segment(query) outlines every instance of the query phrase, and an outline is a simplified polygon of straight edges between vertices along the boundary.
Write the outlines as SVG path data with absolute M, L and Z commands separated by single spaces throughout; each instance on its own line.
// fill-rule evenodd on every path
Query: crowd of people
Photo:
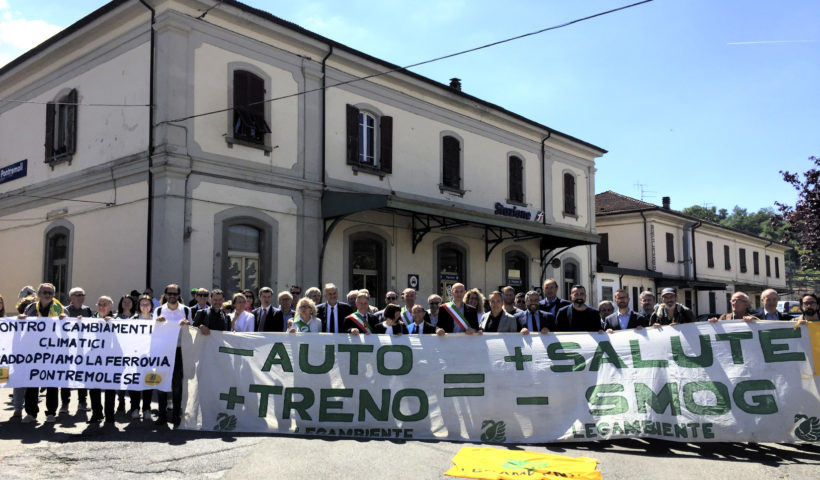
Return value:
M 191 326 L 205 336 L 214 331 L 412 335 L 461 333 L 478 336 L 486 332 L 514 333 L 593 332 L 601 333 L 695 322 L 692 309 L 678 303 L 675 289 L 663 288 L 659 304 L 653 291 L 643 291 L 639 297 L 640 311 L 632 311 L 629 293 L 622 288 L 614 292 L 614 303 L 606 299 L 595 308 L 586 304 L 586 289 L 580 285 L 572 287 L 568 300 L 558 297 L 558 282 L 549 278 L 543 285 L 543 297 L 536 291 L 517 293 L 509 285 L 484 297 L 479 288 L 467 289 L 462 283 L 455 283 L 448 292 L 450 302 L 435 293 L 427 296 L 427 307 L 417 302 L 417 292 L 411 288 L 386 293 L 382 310 L 371 304 L 371 294 L 367 289 L 348 291 L 346 302 L 340 301 L 338 287 L 328 282 L 323 289 L 312 287 L 303 293 L 297 284 L 278 294 L 274 305 L 274 290 L 264 286 L 255 294 L 251 289 L 235 293 L 227 300 L 222 290 L 199 288 L 191 290 L 192 297 L 187 305 L 183 301 L 181 288 L 176 284 L 167 285 L 160 300 L 154 298 L 152 289 L 133 291 L 120 297 L 114 310 L 114 300 L 108 296 L 99 297 L 93 310 L 85 304 L 86 293 L 80 286 L 69 290 L 67 306 L 55 299 L 55 286 L 49 283 L 23 288 L 16 305 L 17 318 L 38 317 L 124 319 L 142 319 Z M 115 422 L 117 414 L 133 420 L 153 421 L 157 426 L 179 425 L 181 417 L 182 383 L 182 353 L 177 346 L 171 392 L 157 391 L 157 419 L 153 418 L 151 407 L 155 391 L 129 391 L 130 408 L 126 409 L 126 391 L 77 388 L 78 413 L 88 411 L 88 398 L 91 402 L 89 423 Z M 808 293 L 800 299 L 801 315 L 794 319 L 790 315 L 777 311 L 778 293 L 769 288 L 761 293 L 762 311 L 752 312 L 748 295 L 738 291 L 731 296 L 731 311 L 707 321 L 736 320 L 793 320 L 800 324 L 820 320 L 817 295 Z M 39 410 L 40 388 L 14 388 L 12 396 L 13 416 L 25 423 L 35 423 Z M 55 422 L 58 414 L 68 414 L 72 389 L 47 387 L 45 391 L 46 422 Z M 0 317 L 7 317 L 3 298 L 0 294 Z M 170 415 L 168 405 L 169 392 L 171 396 Z

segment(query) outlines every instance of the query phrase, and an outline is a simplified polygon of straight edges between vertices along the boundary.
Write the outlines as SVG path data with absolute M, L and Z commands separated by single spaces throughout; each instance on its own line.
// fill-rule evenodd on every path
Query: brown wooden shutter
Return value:
M 564 175 L 564 212 L 571 215 L 575 215 L 576 211 L 575 192 L 575 177 L 571 174 L 568 173 Z
M 64 105 L 68 110 L 67 120 L 66 131 L 65 147 L 67 155 L 73 155 L 76 151 L 77 124 L 78 108 L 77 104 L 78 98 L 77 89 L 72 89 L 69 94 L 65 97 L 64 102 L 72 105 Z
M 597 245 L 597 256 L 599 262 L 609 262 L 608 233 L 600 233 L 600 241 Z
M 347 164 L 352 165 L 359 163 L 358 156 L 359 158 L 359 130 L 358 126 L 359 120 L 359 109 L 347 103 L 346 108 L 346 131 L 347 145 L 346 154 Z
M 516 156 L 511 156 L 509 160 L 509 193 L 511 201 L 516 202 L 523 203 L 523 164 L 522 159 Z
M 675 262 L 674 237 L 672 233 L 665 233 L 666 243 L 666 258 L 667 262 Z
M 380 155 L 379 159 L 381 171 L 385 173 L 392 173 L 392 144 L 393 122 L 392 117 L 386 116 L 382 116 L 380 119 Z
M 47 103 L 46 108 L 45 142 L 45 162 L 49 162 L 52 161 L 54 154 L 54 120 L 55 118 L 57 105 L 53 103 Z
M 450 136 L 443 137 L 443 177 L 442 179 L 444 186 L 452 188 L 459 189 L 461 185 L 460 172 L 460 143 L 457 138 Z

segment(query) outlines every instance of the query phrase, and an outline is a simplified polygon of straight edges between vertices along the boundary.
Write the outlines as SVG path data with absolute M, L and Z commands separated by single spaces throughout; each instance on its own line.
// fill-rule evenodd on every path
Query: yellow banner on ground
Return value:
M 602 480 L 601 472 L 596 470 L 598 460 L 593 458 L 581 457 L 576 458 L 558 455 L 524 451 L 505 450 L 485 447 L 462 447 L 452 460 L 454 465 L 445 475 L 457 477 L 494 480 L 499 479 L 515 479 L 525 477 L 531 479 L 559 479 Z

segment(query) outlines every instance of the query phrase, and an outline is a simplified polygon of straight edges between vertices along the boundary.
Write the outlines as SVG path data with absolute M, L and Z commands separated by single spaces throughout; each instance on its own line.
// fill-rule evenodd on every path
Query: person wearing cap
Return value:
M 654 326 L 667 325 L 674 325 L 684 323 L 691 323 L 695 321 L 694 313 L 687 307 L 681 304 L 677 303 L 677 295 L 675 289 L 667 287 L 662 290 L 661 295 L 662 304 L 657 308 L 650 318 L 650 325 Z

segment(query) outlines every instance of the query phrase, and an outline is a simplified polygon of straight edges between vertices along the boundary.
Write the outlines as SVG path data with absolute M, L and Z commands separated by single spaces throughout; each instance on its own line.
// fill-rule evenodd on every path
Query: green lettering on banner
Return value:
M 679 437 L 688 438 L 688 431 L 685 424 L 675 424 L 674 427 L 674 433 L 676 437 L 681 438 Z
M 429 412 L 429 402 L 426 393 L 420 389 L 402 389 L 395 393 L 392 404 L 392 411 L 393 417 L 400 421 L 406 421 L 408 422 L 421 420 L 427 417 Z M 415 413 L 405 414 L 401 411 L 401 400 L 406 397 L 417 397 L 419 404 L 418 410 Z
M 302 420 L 312 420 L 311 416 L 307 413 L 307 409 L 311 407 L 315 401 L 315 397 L 314 393 L 311 389 L 302 387 L 290 387 L 284 389 L 284 401 L 282 415 L 282 419 L 290 419 L 290 414 L 291 410 L 295 410 L 299 415 Z M 300 395 L 303 397 L 298 401 L 294 400 L 294 395 Z
M 319 422 L 352 422 L 354 415 L 351 413 L 332 413 L 327 410 L 332 409 L 342 409 L 344 406 L 342 401 L 331 401 L 330 399 L 335 397 L 344 398 L 352 398 L 353 394 L 353 389 L 320 389 L 320 399 Z
M 677 365 L 686 368 L 694 368 L 707 367 L 713 365 L 713 352 L 711 342 L 709 335 L 699 335 L 701 354 L 696 356 L 688 356 L 684 353 L 681 342 L 680 336 L 674 336 L 670 338 L 672 350 L 673 359 Z
M 547 354 L 549 359 L 553 361 L 559 361 L 572 360 L 574 365 L 551 365 L 550 369 L 554 372 L 562 372 L 583 371 L 585 366 L 585 359 L 580 353 L 572 352 L 563 352 L 560 350 L 571 349 L 581 349 L 580 343 L 572 342 L 557 342 L 550 344 L 547 348 Z
M 710 439 L 714 438 L 714 434 L 712 430 L 713 424 L 709 423 L 705 423 L 703 424 L 702 425 L 702 429 L 703 437 L 707 439 Z
M 775 399 L 773 395 L 755 395 L 751 396 L 751 400 L 756 403 L 751 404 L 746 401 L 745 393 L 752 391 L 759 391 L 763 390 L 774 391 L 776 390 L 774 383 L 768 380 L 746 380 L 738 383 L 733 392 L 733 397 L 736 404 L 742 411 L 752 414 L 773 414 L 778 412 L 778 408 Z
M 387 421 L 389 416 L 391 390 L 387 389 L 383 389 L 381 392 L 381 407 L 378 407 L 375 402 L 369 391 L 365 390 L 360 391 L 358 414 L 358 421 L 361 422 L 365 421 L 365 412 L 368 412 L 376 421 Z
M 366 353 L 373 352 L 375 346 L 371 345 L 342 345 L 338 345 L 338 351 L 341 353 L 350 353 L 349 370 L 349 375 L 358 375 L 359 366 L 358 357 L 358 353 Z
M 795 361 L 800 362 L 805 361 L 806 357 L 804 352 L 788 352 L 789 348 L 789 344 L 776 344 L 772 343 L 773 340 L 784 339 L 801 338 L 803 330 L 799 328 L 795 329 L 790 327 L 781 329 L 763 330 L 759 331 L 759 339 L 765 362 L 770 363 Z M 776 353 L 781 351 L 787 351 L 784 353 Z
M 264 364 L 263 363 L 262 372 L 269 372 L 273 365 L 280 365 L 283 371 L 291 373 L 293 372 L 292 364 L 289 356 L 283 344 L 279 342 L 273 344 Z
M 633 368 L 665 368 L 669 365 L 667 360 L 643 360 L 640 347 L 638 340 L 630 340 L 630 346 Z
M 219 399 L 226 401 L 226 408 L 230 410 L 234 409 L 236 404 L 244 404 L 244 396 L 238 395 L 236 387 L 230 387 L 228 393 L 219 393 Z
M 729 412 L 731 409 L 730 397 L 728 387 L 720 382 L 706 381 L 697 381 L 685 384 L 683 388 L 684 402 L 685 407 L 692 413 L 702 415 L 721 415 Z M 702 405 L 697 403 L 694 397 L 695 393 L 704 391 L 714 395 L 716 401 L 715 405 Z
M 744 362 L 740 340 L 753 339 L 753 333 L 749 331 L 744 332 L 737 332 L 716 334 L 714 338 L 718 341 L 729 341 L 731 353 L 734 364 L 743 364 Z
M 379 348 L 377 352 L 377 369 L 379 374 L 384 375 L 406 375 L 411 371 L 413 359 L 412 351 L 410 347 L 403 345 L 387 345 Z M 385 365 L 385 359 L 386 353 L 396 352 L 401 355 L 401 364 L 398 368 L 390 369 Z
M 586 398 L 590 405 L 589 411 L 592 416 L 601 416 L 622 414 L 628 411 L 629 407 L 628 401 L 625 397 L 620 395 L 615 396 L 603 395 L 609 393 L 619 393 L 624 391 L 624 386 L 621 384 L 600 384 L 588 388 L 586 392 Z M 609 407 L 607 408 L 593 409 L 592 407 Z
M 674 382 L 664 384 L 657 394 L 647 385 L 640 383 L 634 383 L 637 407 L 639 413 L 647 413 L 646 407 L 647 403 L 655 413 L 664 413 L 669 407 L 671 415 L 680 415 L 680 402 L 678 394 L 678 384 Z
M 304 343 L 300 345 L 299 352 L 299 367 L 302 372 L 310 374 L 323 374 L 329 372 L 334 365 L 335 361 L 334 344 L 325 345 L 325 355 L 324 362 L 318 365 L 311 365 L 309 361 L 309 344 Z
M 599 433 L 603 436 L 609 435 L 610 431 L 609 424 L 605 422 L 601 422 L 597 424 L 597 429 Z
M 627 368 L 626 364 L 623 361 L 618 355 L 610 341 L 600 341 L 590 363 L 589 371 L 598 371 L 602 363 L 610 363 L 614 365 L 619 369 Z
M 268 399 L 270 395 L 282 395 L 283 387 L 278 385 L 272 386 L 273 385 L 251 384 L 249 387 L 249 391 L 253 393 L 259 393 L 259 408 L 258 417 L 263 418 L 267 416 L 268 406 Z

